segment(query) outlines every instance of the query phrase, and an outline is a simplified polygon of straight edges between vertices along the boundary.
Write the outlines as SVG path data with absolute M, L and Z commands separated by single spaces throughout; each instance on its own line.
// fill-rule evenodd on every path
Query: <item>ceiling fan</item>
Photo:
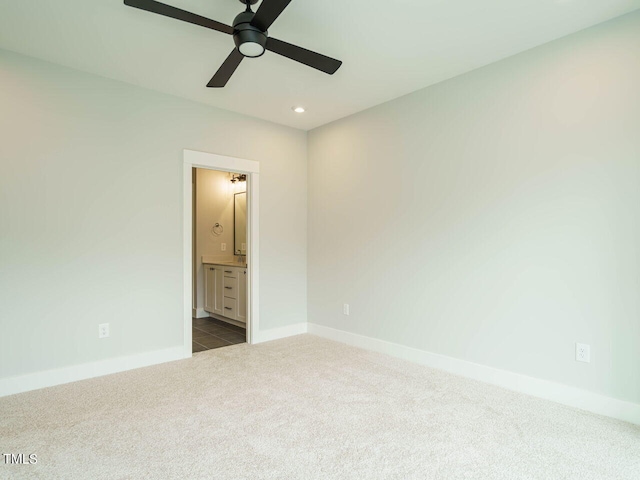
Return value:
M 233 36 L 236 47 L 227 58 L 209 82 L 206 87 L 224 87 L 241 62 L 244 57 L 256 58 L 262 56 L 266 49 L 270 51 L 329 74 L 334 74 L 343 62 L 268 36 L 268 29 L 292 0 L 264 0 L 255 13 L 251 9 L 251 5 L 257 4 L 258 0 L 239 0 L 246 5 L 246 10 L 235 17 L 232 27 L 227 25 L 175 7 L 152 0 L 124 0 L 124 4 L 133 7 L 166 16 L 228 34 Z

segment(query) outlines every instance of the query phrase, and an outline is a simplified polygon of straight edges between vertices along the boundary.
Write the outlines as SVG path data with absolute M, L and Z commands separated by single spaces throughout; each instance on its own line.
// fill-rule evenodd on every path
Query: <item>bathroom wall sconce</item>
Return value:
M 246 174 L 237 174 L 239 175 L 233 174 L 231 179 L 231 183 L 235 184 L 237 182 L 246 182 Z

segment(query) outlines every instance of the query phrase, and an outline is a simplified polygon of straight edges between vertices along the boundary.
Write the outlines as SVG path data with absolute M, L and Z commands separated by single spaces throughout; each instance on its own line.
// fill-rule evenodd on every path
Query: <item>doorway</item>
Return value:
M 193 168 L 193 294 L 192 349 L 194 353 L 246 342 L 247 298 L 247 174 L 221 171 L 212 169 Z
M 259 178 L 257 162 L 212 154 L 185 150 L 184 155 L 184 292 L 185 296 L 184 327 L 184 341 L 185 357 L 201 351 L 244 342 L 252 343 L 258 323 L 258 208 Z

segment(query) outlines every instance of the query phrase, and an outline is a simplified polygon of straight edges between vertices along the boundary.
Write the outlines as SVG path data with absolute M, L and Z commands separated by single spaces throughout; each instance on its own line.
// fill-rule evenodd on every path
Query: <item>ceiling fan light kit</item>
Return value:
M 268 29 L 292 0 L 263 0 L 255 14 L 251 9 L 251 5 L 256 4 L 259 0 L 239 0 L 242 4 L 246 5 L 246 10 L 237 15 L 231 26 L 162 3 L 154 0 L 124 0 L 125 5 L 183 21 L 228 34 L 232 35 L 236 46 L 206 86 L 216 88 L 224 87 L 241 62 L 245 57 L 254 58 L 262 56 L 266 50 L 270 51 L 329 74 L 334 74 L 343 62 L 268 36 Z
M 255 15 L 249 8 L 249 4 L 247 4 L 247 11 L 240 13 L 234 20 L 233 24 L 234 32 L 233 36 L 237 49 L 246 57 L 255 58 L 263 55 L 266 49 L 267 38 L 267 31 L 263 32 L 259 28 L 252 25 L 251 22 Z

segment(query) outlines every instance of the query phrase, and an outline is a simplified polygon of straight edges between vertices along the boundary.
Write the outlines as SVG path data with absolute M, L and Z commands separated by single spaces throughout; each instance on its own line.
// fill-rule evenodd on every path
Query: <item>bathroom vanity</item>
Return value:
M 246 325 L 247 311 L 247 266 L 229 262 L 230 263 L 204 263 L 204 286 L 205 294 L 204 311 L 209 312 Z

